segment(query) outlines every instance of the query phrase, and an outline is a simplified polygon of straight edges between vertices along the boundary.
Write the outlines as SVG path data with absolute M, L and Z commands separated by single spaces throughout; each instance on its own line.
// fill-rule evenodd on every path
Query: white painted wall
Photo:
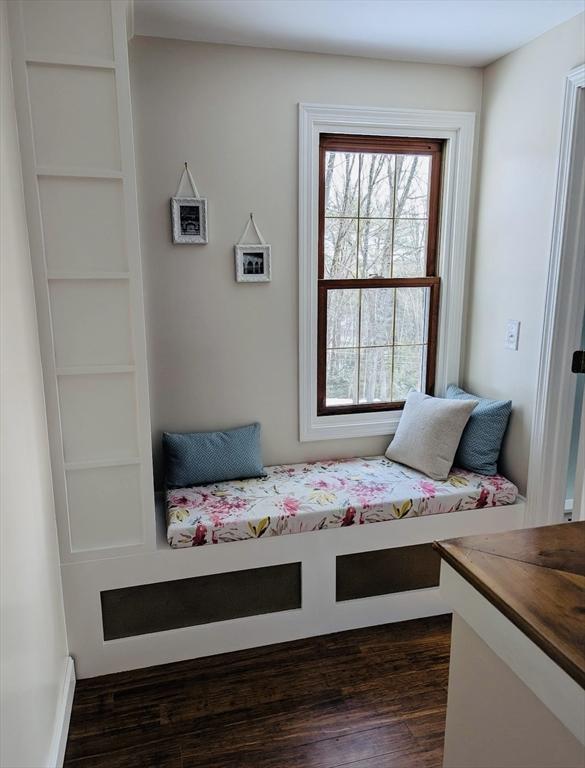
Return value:
M 524 491 L 526 487 L 531 427 L 541 340 L 547 272 L 549 257 L 565 77 L 573 67 L 585 61 L 585 15 L 581 14 L 491 65 L 485 70 L 476 232 L 469 300 L 467 350 L 463 377 L 469 389 L 487 396 L 512 399 L 514 408 L 503 452 L 503 470 Z M 520 345 L 517 352 L 503 349 L 506 319 L 521 320 Z
M 392 62 L 195 43 L 141 37 L 131 41 L 130 53 L 150 374 L 151 411 L 155 456 L 159 454 L 160 430 L 218 429 L 258 420 L 263 426 L 264 462 L 275 463 L 322 457 L 376 454 L 384 451 L 389 438 L 300 443 L 298 439 L 298 298 L 297 207 L 298 168 L 297 102 L 473 111 L 479 112 L 481 99 L 481 71 L 477 69 Z M 175 193 L 184 160 L 189 161 L 201 194 L 209 198 L 210 239 L 208 247 L 171 245 L 168 198 Z M 273 283 L 238 285 L 234 279 L 233 245 L 239 237 L 251 210 L 272 249 Z
M 6 2 L 2 0 L 0 7 L 1 93 L 0 123 L 1 155 L 0 195 L 1 341 L 0 355 L 1 373 L 0 407 L 1 413 L 1 580 L 0 584 L 1 624 L 1 765 L 7 768 L 34 768 L 47 764 L 66 666 L 67 652 L 43 387 L 35 306 L 10 65 L 10 48 L 7 31 Z

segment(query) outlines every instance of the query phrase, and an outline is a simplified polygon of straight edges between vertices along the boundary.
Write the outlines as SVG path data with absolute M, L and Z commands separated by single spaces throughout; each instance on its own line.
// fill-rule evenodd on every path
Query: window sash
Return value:
M 440 277 L 427 278 L 351 280 L 329 281 L 320 282 L 318 288 L 318 350 L 317 373 L 317 415 L 341 415 L 341 414 L 399 410 L 404 407 L 404 400 L 372 403 L 356 403 L 345 405 L 327 405 L 326 401 L 327 351 L 327 313 L 328 291 L 346 288 L 355 288 L 365 290 L 369 288 L 391 287 L 421 287 L 430 289 L 430 297 L 428 311 L 428 333 L 425 343 L 427 347 L 425 389 L 428 394 L 434 393 L 435 382 L 440 286 Z M 411 346 L 415 345 L 385 345 L 389 347 Z M 357 350 L 366 349 L 368 345 L 358 346 Z
M 348 289 L 426 287 L 430 289 L 428 315 L 425 319 L 428 325 L 425 391 L 430 394 L 434 393 L 438 329 L 440 280 L 437 274 L 437 255 L 440 191 L 443 141 L 394 137 L 358 136 L 339 134 L 321 134 L 319 145 L 318 289 L 317 396 L 317 416 L 399 410 L 404 406 L 404 400 L 375 403 L 357 403 L 346 405 L 326 406 L 327 351 L 327 295 L 329 290 Z M 325 279 L 325 159 L 327 151 L 405 155 L 431 155 L 431 174 L 429 182 L 428 223 L 426 263 L 426 275 L 421 277 L 389 278 L 382 277 Z

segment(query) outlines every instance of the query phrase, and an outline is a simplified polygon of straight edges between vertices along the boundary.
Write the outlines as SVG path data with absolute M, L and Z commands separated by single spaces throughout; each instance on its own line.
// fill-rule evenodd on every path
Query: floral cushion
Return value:
M 227 481 L 214 484 L 167 491 L 167 539 L 172 547 L 196 546 L 380 522 L 403 518 L 512 504 L 517 498 L 517 488 L 502 476 L 486 476 L 454 468 L 446 481 L 433 481 L 421 473 L 382 457 L 373 457 L 266 467 L 267 477 Z

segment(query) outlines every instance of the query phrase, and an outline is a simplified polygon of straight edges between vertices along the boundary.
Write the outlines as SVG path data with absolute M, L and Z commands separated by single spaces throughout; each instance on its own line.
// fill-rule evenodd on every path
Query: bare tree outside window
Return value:
M 431 392 L 434 379 L 439 280 L 436 274 L 436 250 L 442 142 L 419 139 L 322 135 L 320 144 L 319 331 L 319 410 L 320 414 L 400 408 L 411 387 Z

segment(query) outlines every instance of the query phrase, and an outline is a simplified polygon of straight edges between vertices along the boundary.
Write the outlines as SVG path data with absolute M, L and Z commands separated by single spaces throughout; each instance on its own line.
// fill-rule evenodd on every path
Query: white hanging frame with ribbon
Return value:
M 175 196 L 171 198 L 171 215 L 173 244 L 208 244 L 207 199 L 200 196 L 192 174 L 186 161 L 184 167 Z M 191 188 L 192 196 L 185 195 L 183 191 L 184 185 L 188 182 Z
M 235 254 L 236 278 L 237 282 L 271 282 L 271 246 L 267 244 L 251 212 L 246 225 L 240 238 L 234 246 Z M 255 231 L 258 243 L 252 243 L 248 242 L 250 227 Z

